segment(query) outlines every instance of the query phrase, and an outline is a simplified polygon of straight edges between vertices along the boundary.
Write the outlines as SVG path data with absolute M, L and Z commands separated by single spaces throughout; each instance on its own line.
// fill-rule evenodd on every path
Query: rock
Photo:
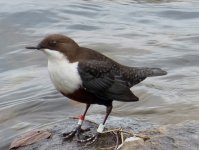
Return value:
M 119 134 L 118 139 L 118 146 L 119 144 L 118 150 L 173 150 L 199 150 L 199 122 L 193 121 L 186 122 L 175 125 L 174 124 L 160 127 L 157 124 L 151 123 L 146 120 L 136 119 L 132 119 L 125 117 L 110 117 L 107 122 L 107 126 L 108 130 L 122 127 L 126 133 Z M 48 127 L 48 130 L 40 130 L 40 132 L 47 131 L 52 135 L 48 139 L 47 136 L 42 136 L 43 138 L 39 139 L 35 131 L 24 135 L 22 139 L 27 139 L 28 135 L 31 137 L 37 137 L 35 141 L 31 143 L 27 144 L 16 145 L 12 148 L 19 150 L 94 150 L 99 149 L 106 148 L 106 150 L 114 150 L 116 143 L 116 136 L 111 132 L 106 133 L 101 136 L 97 142 L 92 145 L 86 145 L 83 143 L 78 143 L 76 137 L 70 141 L 62 142 L 62 133 L 70 131 L 77 126 L 77 119 L 69 118 L 67 120 L 55 123 L 54 125 Z M 91 127 L 91 130 L 82 135 L 81 138 L 96 132 L 98 125 L 92 121 L 94 120 L 98 123 L 102 122 L 104 116 L 98 115 L 86 117 L 91 121 L 84 121 L 83 128 Z M 123 144 L 121 144 L 122 136 L 125 140 Z M 19 142 L 21 140 L 18 138 Z
M 125 141 L 123 145 L 118 149 L 121 150 L 130 150 L 134 149 L 139 150 L 198 150 L 199 148 L 199 122 L 193 121 L 188 121 L 190 122 L 186 122 L 175 125 L 169 125 L 158 128 L 157 129 L 149 130 L 142 132 L 141 133 L 141 134 L 149 136 L 151 138 L 144 142 L 140 140 L 134 141 Z
M 58 122 L 48 128 L 48 130 L 51 134 L 50 138 L 47 138 L 39 140 L 33 143 L 30 143 L 30 145 L 26 144 L 18 145 L 19 146 L 14 146 L 16 150 L 69 150 L 94 150 L 102 148 L 106 148 L 106 150 L 110 150 L 115 148 L 116 142 L 115 136 L 114 134 L 109 132 L 110 133 L 103 134 L 96 143 L 87 146 L 83 143 L 78 143 L 76 137 L 71 141 L 68 141 L 62 142 L 63 136 L 62 138 L 62 133 L 71 131 L 72 129 L 76 127 L 77 123 L 77 119 L 71 118 L 68 119 L 64 121 Z M 141 119 L 132 119 L 125 117 L 122 118 L 118 117 L 114 117 L 110 116 L 107 122 L 107 123 L 106 127 L 109 129 L 113 129 L 122 127 L 123 128 L 127 131 L 136 133 L 147 130 L 148 130 L 158 126 L 157 125 L 153 123 L 147 122 L 147 120 Z M 98 126 L 97 124 L 101 123 L 104 117 L 105 116 L 99 115 L 92 115 L 94 116 L 89 116 L 85 119 L 91 120 L 89 121 L 85 121 L 83 125 L 83 128 L 91 127 L 91 131 L 86 132 L 86 134 L 80 138 L 84 138 L 87 135 L 91 135 L 92 133 L 96 133 L 96 130 Z M 23 138 L 22 139 L 28 135 L 32 137 L 35 132 L 30 132 L 30 133 L 23 135 L 25 136 L 19 136 Z M 124 138 L 128 137 L 125 134 Z M 42 130 L 39 131 L 42 132 Z M 17 139 L 20 140 L 20 138 Z
M 120 149 L 125 150 L 130 150 L 128 149 L 132 148 L 136 150 L 145 149 L 143 148 L 147 149 L 146 148 L 144 144 L 144 140 L 142 138 L 136 137 L 129 137 L 131 138 L 126 138 L 126 139 L 123 144 L 121 144 L 118 148 L 118 150 L 122 150 Z

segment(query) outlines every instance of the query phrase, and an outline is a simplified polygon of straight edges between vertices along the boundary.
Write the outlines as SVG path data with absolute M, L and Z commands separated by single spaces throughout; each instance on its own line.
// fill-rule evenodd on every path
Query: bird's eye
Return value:
M 52 45 L 53 47 L 56 46 L 57 42 L 54 40 L 49 43 L 51 47 Z

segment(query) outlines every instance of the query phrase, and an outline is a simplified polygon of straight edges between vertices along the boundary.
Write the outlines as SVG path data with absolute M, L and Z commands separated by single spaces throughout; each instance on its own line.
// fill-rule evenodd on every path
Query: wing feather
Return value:
M 94 94 L 98 97 L 105 99 L 117 100 L 122 101 L 138 101 L 138 99 L 131 91 L 129 86 L 128 85 L 128 81 L 125 81 L 120 74 L 120 67 L 115 64 L 108 62 L 101 61 L 97 61 L 93 60 L 93 61 L 84 62 L 80 62 L 78 66 L 78 70 L 81 77 L 83 83 L 83 87 L 89 92 L 93 93 Z

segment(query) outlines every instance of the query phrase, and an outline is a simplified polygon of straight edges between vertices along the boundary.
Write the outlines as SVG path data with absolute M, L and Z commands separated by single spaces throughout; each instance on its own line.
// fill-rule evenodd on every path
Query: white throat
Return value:
M 44 53 L 48 56 L 48 70 L 52 81 L 57 90 L 64 93 L 64 94 L 68 94 L 72 93 L 79 88 L 82 84 L 82 82 L 79 74 L 77 68 L 78 70 L 78 62 L 70 63 L 66 56 L 60 52 L 55 50 L 43 49 Z

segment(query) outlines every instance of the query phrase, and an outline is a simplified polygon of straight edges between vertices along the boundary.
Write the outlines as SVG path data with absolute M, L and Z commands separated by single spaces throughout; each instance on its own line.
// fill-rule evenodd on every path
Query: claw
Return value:
M 96 142 L 99 136 L 99 133 L 96 134 L 89 137 L 85 139 L 79 139 L 77 141 L 81 143 L 87 143 L 86 145 L 90 145 Z M 88 143 L 87 142 L 88 142 Z
M 74 130 L 72 131 L 67 133 L 63 133 L 63 138 L 64 136 L 63 141 L 64 141 L 68 140 L 74 137 L 77 131 L 78 130 Z
M 65 141 L 73 138 L 75 135 L 79 138 L 79 135 L 82 133 L 90 130 L 90 128 L 82 129 L 81 126 L 78 126 L 78 127 L 71 131 L 72 132 L 64 133 L 62 134 L 64 138 L 63 137 L 63 141 Z

